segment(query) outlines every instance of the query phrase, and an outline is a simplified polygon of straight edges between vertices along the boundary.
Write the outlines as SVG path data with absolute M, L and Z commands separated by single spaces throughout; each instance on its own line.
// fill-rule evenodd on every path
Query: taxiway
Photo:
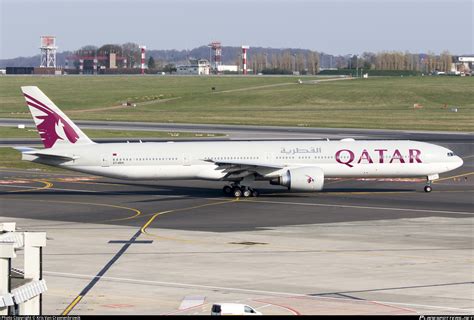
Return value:
M 44 273 L 48 286 L 43 309 L 46 314 L 207 314 L 213 302 L 240 302 L 252 305 L 265 314 L 472 314 L 474 310 L 474 196 L 474 155 L 472 142 L 463 135 L 430 136 L 425 139 L 451 148 L 465 160 L 464 166 L 436 181 L 432 194 L 423 193 L 424 180 L 414 179 L 327 179 L 324 191 L 319 193 L 288 193 L 285 189 L 262 183 L 257 185 L 262 194 L 259 198 L 234 199 L 221 195 L 222 183 L 195 181 L 127 182 L 73 173 L 14 170 L 0 167 L 0 220 L 6 222 L 15 221 L 22 230 L 47 231 L 48 241 L 44 253 Z M 267 131 L 262 137 L 273 138 Z

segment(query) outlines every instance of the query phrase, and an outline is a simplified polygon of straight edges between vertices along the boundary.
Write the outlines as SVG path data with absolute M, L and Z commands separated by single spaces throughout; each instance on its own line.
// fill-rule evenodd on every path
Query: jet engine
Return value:
M 277 178 L 270 180 L 270 184 L 275 185 L 279 185 L 286 186 L 289 190 L 296 191 L 319 191 L 323 189 L 324 181 L 324 173 L 322 169 L 318 167 L 302 167 L 298 168 L 289 169 Z

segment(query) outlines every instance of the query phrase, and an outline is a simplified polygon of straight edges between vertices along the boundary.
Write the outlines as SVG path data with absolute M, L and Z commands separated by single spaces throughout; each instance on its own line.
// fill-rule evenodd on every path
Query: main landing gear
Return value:
M 259 194 L 257 190 L 249 187 L 247 186 L 242 186 L 238 184 L 234 184 L 230 185 L 227 185 L 223 187 L 223 191 L 225 195 L 231 195 L 237 198 L 244 197 L 248 197 L 252 196 L 253 197 L 257 197 Z

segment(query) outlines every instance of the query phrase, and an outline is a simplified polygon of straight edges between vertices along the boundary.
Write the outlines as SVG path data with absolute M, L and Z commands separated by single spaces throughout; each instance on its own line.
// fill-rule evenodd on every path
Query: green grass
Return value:
M 213 137 L 223 136 L 222 134 L 206 133 L 180 132 L 143 131 L 132 131 L 110 130 L 99 130 L 83 129 L 84 133 L 92 139 L 97 138 L 173 138 L 171 139 L 188 138 Z M 20 129 L 13 127 L 0 127 L 0 137 L 17 138 L 40 138 L 37 130 L 32 128 Z
M 37 85 L 59 106 L 66 112 L 76 110 L 70 113 L 72 119 L 223 124 L 242 124 L 357 128 L 429 130 L 474 131 L 474 77 L 382 77 L 344 81 L 323 82 L 316 84 L 296 84 L 298 78 L 309 80 L 303 77 L 228 77 L 94 76 L 33 77 L 0 76 L 0 117 L 29 117 L 19 86 L 25 85 Z M 119 108 L 111 110 L 81 111 L 119 105 L 126 100 L 147 101 L 145 105 L 134 108 Z M 249 90 L 220 93 L 221 91 L 281 84 L 290 84 Z M 413 110 L 414 103 L 423 105 L 422 109 Z M 458 113 L 449 111 L 451 107 L 458 107 Z M 149 101 L 157 96 L 162 98 L 153 101 Z M 159 101 L 170 98 L 178 98 L 174 100 Z

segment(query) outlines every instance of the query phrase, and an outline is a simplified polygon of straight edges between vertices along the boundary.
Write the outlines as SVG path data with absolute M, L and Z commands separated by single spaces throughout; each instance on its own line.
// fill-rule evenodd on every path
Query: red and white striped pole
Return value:
M 93 73 L 96 74 L 97 74 L 98 66 L 98 60 L 96 56 L 93 61 Z
M 143 75 L 145 72 L 145 54 L 146 46 L 140 46 L 141 52 L 141 74 Z
M 79 59 L 79 74 L 83 74 L 84 61 L 83 59 Z
M 246 75 L 247 73 L 247 51 L 249 48 L 250 47 L 246 45 L 242 45 L 242 56 L 243 74 Z

